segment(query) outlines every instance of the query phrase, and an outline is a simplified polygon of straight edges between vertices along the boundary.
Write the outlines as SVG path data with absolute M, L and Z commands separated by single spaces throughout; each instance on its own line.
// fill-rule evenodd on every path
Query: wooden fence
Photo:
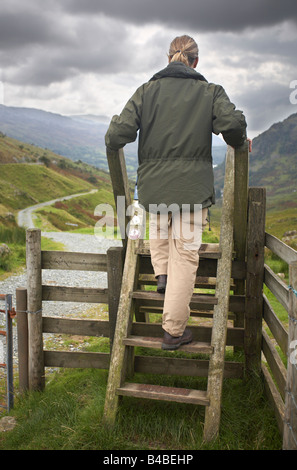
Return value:
M 27 288 L 16 289 L 16 305 L 19 327 L 19 361 L 20 389 L 42 390 L 44 386 L 44 375 L 45 367 L 72 367 L 109 369 L 110 353 L 97 353 L 43 350 L 43 333 L 50 333 L 109 337 L 112 344 L 116 320 L 123 270 L 123 247 L 110 248 L 106 254 L 75 253 L 50 251 L 41 251 L 40 238 L 40 230 L 31 229 L 27 231 Z M 137 293 L 135 317 L 137 321 L 133 323 L 132 333 L 141 336 L 157 337 L 163 334 L 161 323 L 146 323 L 148 312 L 162 313 L 162 301 L 151 291 L 151 297 L 144 296 L 143 286 L 156 284 L 149 254 L 145 248 L 140 252 L 139 269 L 139 289 Z M 189 375 L 207 377 L 209 363 L 208 359 L 191 360 L 178 358 L 135 356 L 135 372 L 162 374 Z M 108 272 L 108 289 L 42 285 L 42 269 L 86 270 Z M 108 304 L 109 321 L 64 318 L 59 316 L 51 317 L 42 315 L 42 305 L 43 301 L 73 301 Z M 200 263 L 197 273 L 196 288 L 215 289 L 217 262 L 220 255 L 217 244 L 202 244 L 200 251 Z M 227 333 L 227 346 L 244 348 L 244 328 L 229 326 Z M 230 319 L 240 318 L 244 315 L 245 303 L 245 296 L 232 294 L 230 298 Z M 210 296 L 209 306 L 204 302 L 200 306 L 199 298 L 191 303 L 191 315 L 212 318 L 213 303 Z M 243 378 L 244 366 L 243 362 L 226 361 L 224 375 L 228 378 Z M 203 342 L 210 342 L 212 324 L 208 326 L 192 326 L 193 336 Z M 235 282 L 246 278 L 245 262 L 234 259 L 232 263 L 232 277 Z
M 279 428 L 283 436 L 283 449 L 297 449 L 297 294 L 297 252 L 273 236 L 265 232 L 265 190 L 261 188 L 249 188 L 247 196 L 247 220 L 245 225 L 246 241 L 246 254 L 232 259 L 232 286 L 229 302 L 229 319 L 233 319 L 233 326 L 229 325 L 227 333 L 227 345 L 236 348 L 243 348 L 245 353 L 245 363 L 226 360 L 224 374 L 225 378 L 242 378 L 245 374 L 255 370 L 262 373 L 267 395 L 274 408 Z M 18 322 L 19 374 L 20 390 L 43 390 L 45 367 L 70 367 L 109 369 L 110 353 L 51 351 L 43 350 L 43 333 L 50 333 L 109 337 L 112 344 L 122 279 L 124 248 L 110 248 L 106 254 L 97 254 L 41 251 L 41 234 L 39 229 L 27 230 L 27 288 L 16 289 L 16 306 Z M 133 325 L 132 334 L 154 337 L 161 335 L 161 325 L 145 322 L 147 312 L 159 312 L 162 306 L 152 291 L 151 299 L 142 298 L 141 287 L 155 283 L 149 255 L 144 249 L 140 257 L 139 268 L 139 286 L 137 301 L 136 321 Z M 135 356 L 135 372 L 158 374 L 188 375 L 207 377 L 209 364 L 207 359 L 192 360 L 180 358 Z M 109 321 L 42 316 L 42 301 L 72 301 L 108 304 Z M 103 271 L 107 273 L 108 289 L 42 285 L 42 269 Z M 202 244 L 196 286 L 196 288 L 215 288 L 218 254 L 216 245 Z M 264 247 L 289 264 L 289 286 L 282 281 L 264 262 Z M 278 318 L 263 291 L 263 282 L 288 313 L 288 332 Z M 194 338 L 206 342 L 210 340 L 211 326 L 192 326 Z M 198 314 L 199 304 L 193 304 L 191 315 L 212 318 L 211 306 Z
M 262 369 L 267 396 L 273 405 L 280 431 L 283 436 L 283 450 L 297 450 L 297 342 L 297 252 L 272 235 L 265 233 L 265 246 L 289 265 L 289 286 L 265 264 L 264 271 L 264 282 L 275 298 L 285 309 L 288 314 L 288 332 L 275 313 L 273 308 L 266 295 L 263 293 L 263 310 L 262 351 L 264 358 L 262 362 Z M 269 332 L 266 331 L 268 326 Z
M 93 367 L 105 369 L 109 368 L 109 353 L 101 353 L 48 351 L 43 349 L 43 333 L 73 334 L 79 335 L 111 337 L 116 316 L 118 299 L 120 291 L 122 268 L 122 247 L 109 248 L 107 254 L 58 252 L 54 251 L 41 251 L 41 232 L 37 229 L 29 229 L 27 233 L 26 247 L 27 255 L 27 289 L 21 288 L 16 290 L 16 308 L 18 319 L 20 389 L 41 390 L 44 386 L 44 367 Z M 101 288 L 67 287 L 63 286 L 50 286 L 42 284 L 42 269 L 97 271 L 107 272 L 109 289 Z M 108 304 L 110 321 L 78 319 L 44 316 L 42 314 L 42 301 L 79 302 L 101 304 Z

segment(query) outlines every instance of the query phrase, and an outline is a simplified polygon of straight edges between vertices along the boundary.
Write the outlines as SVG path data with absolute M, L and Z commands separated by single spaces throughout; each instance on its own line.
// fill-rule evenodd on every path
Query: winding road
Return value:
M 56 232 L 41 232 L 43 236 L 62 243 L 67 251 L 77 252 L 106 253 L 111 246 L 121 246 L 122 242 L 120 240 L 106 239 L 100 239 L 93 234 L 84 234 L 58 231 Z M 99 288 L 97 287 L 107 288 L 107 273 L 103 272 L 75 271 L 53 270 L 43 270 L 42 275 L 42 281 L 44 285 L 51 285 Z M 42 304 L 43 316 L 59 316 L 80 318 L 83 315 L 87 315 L 91 308 L 92 315 L 94 315 L 93 308 L 90 303 L 68 302 L 53 301 L 49 302 L 45 301 Z M 18 224 L 26 228 L 34 228 L 34 211 L 39 208 L 53 204 L 58 201 L 69 199 L 96 192 L 98 190 L 95 189 L 90 192 L 71 195 L 31 206 L 23 210 L 18 213 Z M 0 293 L 5 294 L 11 294 L 14 307 L 16 300 L 15 295 L 17 287 L 25 287 L 27 284 L 27 278 L 26 267 L 21 271 L 0 281 Z M 15 326 L 13 329 L 14 338 L 13 342 L 14 356 L 14 362 L 17 363 L 18 359 L 17 349 L 18 345 L 17 338 L 17 330 Z M 0 327 L 4 322 L 3 315 L 0 314 Z M 98 315 L 100 315 L 100 310 L 98 307 Z
M 31 206 L 28 207 L 20 211 L 19 211 L 18 215 L 17 220 L 18 225 L 27 229 L 35 227 L 34 222 L 34 217 L 33 215 L 34 211 L 43 207 L 55 204 L 57 202 L 71 199 L 77 197 L 85 195 L 94 193 L 98 191 L 96 188 L 92 190 L 84 193 L 80 193 L 62 197 L 49 201 L 48 201 Z

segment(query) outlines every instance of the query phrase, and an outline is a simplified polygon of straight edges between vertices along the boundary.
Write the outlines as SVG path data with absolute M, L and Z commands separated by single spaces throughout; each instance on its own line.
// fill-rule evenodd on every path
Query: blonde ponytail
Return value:
M 194 39 L 186 35 L 182 35 L 184 36 L 177 37 L 172 41 L 170 45 L 168 57 L 170 62 L 179 61 L 184 63 L 185 65 L 190 66 L 194 63 L 195 60 L 198 56 L 198 47 Z

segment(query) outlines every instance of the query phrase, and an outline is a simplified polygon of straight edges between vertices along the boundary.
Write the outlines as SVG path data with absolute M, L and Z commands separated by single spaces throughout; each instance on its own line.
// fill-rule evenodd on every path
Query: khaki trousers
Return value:
M 150 215 L 150 243 L 151 259 L 154 270 L 155 276 L 167 274 L 167 285 L 165 294 L 162 325 L 164 330 L 173 336 L 181 336 L 185 330 L 190 314 L 190 301 L 193 293 L 199 261 L 198 251 L 201 244 L 202 232 L 207 223 L 207 209 L 203 209 L 198 212 L 185 214 L 180 214 L 182 213 Z

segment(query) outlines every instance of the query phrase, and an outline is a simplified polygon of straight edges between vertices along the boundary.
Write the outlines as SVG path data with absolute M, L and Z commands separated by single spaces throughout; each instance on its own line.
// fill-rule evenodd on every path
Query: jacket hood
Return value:
M 199 80 L 207 82 L 204 76 L 192 68 L 188 66 L 181 62 L 170 62 L 167 67 L 160 71 L 155 74 L 150 80 L 151 81 L 167 77 L 180 78 L 187 78 Z

